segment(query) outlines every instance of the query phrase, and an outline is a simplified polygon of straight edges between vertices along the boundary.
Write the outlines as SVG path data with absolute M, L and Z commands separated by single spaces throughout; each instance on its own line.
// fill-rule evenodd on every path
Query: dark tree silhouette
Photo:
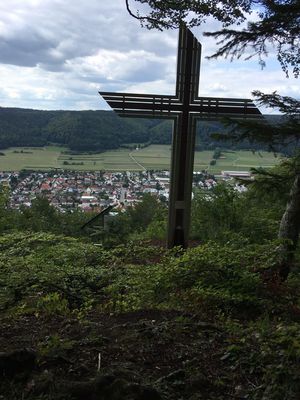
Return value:
M 239 58 L 245 54 L 246 50 L 251 52 L 245 57 L 248 59 L 254 56 L 258 56 L 260 64 L 265 65 L 264 60 L 268 53 L 268 45 L 275 47 L 277 58 L 284 72 L 288 75 L 290 69 L 295 77 L 299 77 L 300 53 L 300 0 L 189 0 L 125 0 L 127 9 L 130 14 L 141 21 L 142 25 L 148 28 L 167 29 L 178 27 L 180 23 L 184 22 L 190 27 L 201 25 L 211 16 L 222 24 L 222 29 L 214 32 L 206 32 L 205 35 L 217 38 L 218 50 L 209 58 L 216 58 L 222 56 L 233 58 Z M 131 11 L 135 3 L 140 3 L 141 8 L 147 5 L 148 12 L 143 16 L 140 11 Z M 247 26 L 239 29 L 235 26 L 245 22 Z

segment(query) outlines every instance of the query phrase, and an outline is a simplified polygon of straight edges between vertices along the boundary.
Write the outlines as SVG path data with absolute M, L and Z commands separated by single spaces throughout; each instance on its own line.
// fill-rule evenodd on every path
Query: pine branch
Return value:
M 228 29 L 224 29 L 214 32 L 208 32 L 204 33 L 205 36 L 212 37 L 218 40 L 217 43 L 220 46 L 216 52 L 208 58 L 213 59 L 220 57 L 230 58 L 232 60 L 236 58 L 239 59 L 247 50 L 252 49 L 252 53 L 245 57 L 246 60 L 258 55 L 260 65 L 265 66 L 263 59 L 268 55 L 267 46 L 269 44 L 276 48 L 277 58 L 284 72 L 288 77 L 290 68 L 296 78 L 300 75 L 300 68 L 300 2 L 297 0 L 291 0 L 284 4 L 272 1 L 261 1 L 262 5 L 266 8 L 260 14 L 261 21 L 255 22 L 249 22 L 246 28 L 242 30 Z

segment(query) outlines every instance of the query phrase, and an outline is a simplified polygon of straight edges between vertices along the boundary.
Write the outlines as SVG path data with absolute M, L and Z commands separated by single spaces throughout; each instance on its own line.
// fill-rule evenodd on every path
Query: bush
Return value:
M 68 309 L 77 309 L 83 306 L 92 299 L 100 302 L 103 295 L 103 288 L 109 284 L 115 273 L 113 265 L 115 257 L 110 253 L 98 247 L 82 243 L 75 239 L 43 233 L 29 234 L 19 233 L 2 236 L 0 240 L 0 309 L 8 309 L 14 307 L 27 312 L 43 312 L 47 314 L 57 311 L 64 313 Z
M 178 249 L 172 250 L 165 254 L 160 262 L 156 264 L 137 266 L 127 266 L 123 269 L 123 273 L 110 285 L 105 290 L 108 295 L 112 309 L 122 311 L 143 308 L 173 308 L 181 310 L 204 313 L 209 317 L 217 313 L 223 312 L 227 315 L 235 315 L 244 318 L 260 315 L 272 306 L 259 273 L 256 270 L 267 268 L 274 262 L 272 256 L 274 247 L 274 243 L 258 246 L 251 245 L 244 243 L 244 247 L 241 247 L 242 238 L 240 242 L 223 245 L 212 242 L 194 248 L 182 253 L 178 253 Z
M 286 326 L 281 323 L 272 323 L 268 318 L 264 318 L 247 328 L 239 327 L 232 336 L 228 331 L 227 343 L 227 347 L 221 359 L 224 363 L 223 369 L 230 368 L 234 375 L 243 370 L 243 374 L 247 379 L 247 383 L 244 388 L 240 388 L 239 397 L 257 400 L 297 400 L 300 396 L 300 370 L 298 366 L 300 361 L 300 336 L 299 325 L 295 324 Z M 232 326 L 229 322 L 228 329 L 232 331 Z

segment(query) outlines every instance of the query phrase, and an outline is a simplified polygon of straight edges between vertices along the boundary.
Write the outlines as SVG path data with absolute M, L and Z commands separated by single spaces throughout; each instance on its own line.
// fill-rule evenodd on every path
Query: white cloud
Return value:
M 62 0 L 12 0 L 8 3 L 0 2 L 0 88 L 0 106 L 27 107 L 49 109 L 98 109 L 107 107 L 97 94 L 98 90 L 103 90 L 166 94 L 175 94 L 175 85 L 177 44 L 177 31 L 157 32 L 141 28 L 138 22 L 127 14 L 124 0 L 114 0 L 109 2 L 102 0 L 73 0 L 69 2 Z M 202 32 L 217 29 L 216 23 L 211 21 L 202 28 L 192 30 L 203 44 L 200 89 L 200 95 L 206 96 L 237 97 L 249 97 L 255 88 L 268 92 L 276 90 L 283 94 L 299 97 L 299 83 L 295 78 L 286 79 L 278 64 L 274 64 L 273 55 L 267 61 L 267 68 L 261 72 L 257 61 L 236 61 L 232 63 L 222 60 L 207 61 L 204 57 L 213 53 L 215 46 L 213 39 L 202 36 Z
M 117 81 L 123 80 L 132 81 L 140 81 L 145 79 L 146 76 L 148 80 L 153 80 L 159 75 L 164 75 L 164 71 L 166 68 L 166 58 L 160 57 L 152 53 L 147 52 L 143 50 L 131 50 L 127 52 L 113 51 L 102 49 L 92 56 L 77 58 L 66 62 L 68 69 L 72 70 L 82 77 L 92 77 L 104 78 L 110 81 L 116 80 Z

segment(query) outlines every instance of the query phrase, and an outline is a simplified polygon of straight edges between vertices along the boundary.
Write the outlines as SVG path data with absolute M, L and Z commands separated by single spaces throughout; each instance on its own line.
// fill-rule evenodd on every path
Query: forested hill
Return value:
M 68 146 L 73 151 L 102 151 L 116 148 L 129 143 L 140 143 L 171 144 L 172 123 L 168 120 L 140 119 L 129 119 L 121 118 L 111 111 L 46 111 L 16 108 L 0 108 L 0 149 L 17 146 L 42 146 L 52 143 Z M 230 143 L 216 141 L 211 139 L 210 133 L 224 129 L 219 122 L 202 122 L 198 124 L 197 143 L 197 150 L 219 147 L 231 147 Z M 245 142 L 239 144 L 237 148 L 253 148 L 253 144 Z
M 71 150 L 86 151 L 98 151 L 116 148 L 125 143 L 142 143 L 150 140 L 156 143 L 168 143 L 171 137 L 158 137 L 156 132 L 151 132 L 152 128 L 161 122 L 156 120 L 126 119 L 121 119 L 114 113 L 110 111 L 46 111 L 15 108 L 0 108 L 0 147 L 2 149 L 13 146 L 43 146 L 49 143 L 55 143 L 68 146 Z

